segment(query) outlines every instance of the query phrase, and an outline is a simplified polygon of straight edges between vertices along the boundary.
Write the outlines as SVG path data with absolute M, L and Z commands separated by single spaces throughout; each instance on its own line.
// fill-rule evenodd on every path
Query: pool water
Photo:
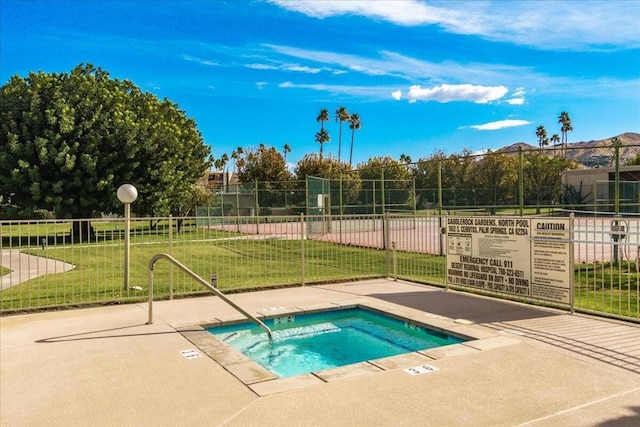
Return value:
M 273 333 L 273 340 L 269 340 L 267 333 L 253 323 L 247 323 L 207 328 L 209 332 L 232 347 L 240 351 L 281 378 L 338 367 L 354 363 L 463 342 L 466 340 L 425 328 L 414 323 L 393 318 L 364 309 L 355 308 L 337 310 L 311 314 L 289 315 L 267 320 L 265 324 L 271 328 Z

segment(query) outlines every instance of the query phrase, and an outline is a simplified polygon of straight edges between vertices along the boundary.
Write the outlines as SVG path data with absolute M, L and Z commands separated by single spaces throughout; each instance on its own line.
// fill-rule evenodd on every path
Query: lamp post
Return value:
M 129 275 L 130 253 L 130 205 L 137 199 L 138 193 L 137 189 L 132 184 L 122 184 L 117 191 L 117 197 L 124 205 L 125 229 L 125 251 L 124 274 L 124 288 L 126 291 L 129 287 Z

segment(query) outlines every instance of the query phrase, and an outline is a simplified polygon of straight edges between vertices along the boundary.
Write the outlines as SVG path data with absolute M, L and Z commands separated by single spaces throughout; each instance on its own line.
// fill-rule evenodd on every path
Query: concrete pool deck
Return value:
M 207 355 L 208 345 L 189 340 L 185 332 L 196 326 L 238 316 L 234 310 L 215 297 L 154 302 L 154 323 L 147 326 L 147 303 L 0 317 L 0 426 L 52 425 L 168 425 L 275 426 L 279 425 L 332 426 L 380 425 L 495 426 L 529 425 L 534 426 L 640 426 L 640 325 L 519 305 L 415 284 L 379 279 L 359 282 L 262 291 L 229 295 L 232 300 L 253 314 L 283 309 L 310 310 L 329 305 L 364 304 L 424 317 L 424 321 L 472 332 L 483 339 L 459 346 L 351 368 L 344 372 L 302 378 L 283 388 L 264 393 L 239 380 L 237 366 L 224 366 Z M 426 362 L 438 370 L 414 376 L 403 369 Z

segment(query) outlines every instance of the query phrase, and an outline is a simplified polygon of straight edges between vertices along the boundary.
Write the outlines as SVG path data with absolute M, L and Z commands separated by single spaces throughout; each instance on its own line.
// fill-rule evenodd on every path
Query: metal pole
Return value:
M 385 200 L 385 185 L 384 170 L 384 166 L 381 166 L 381 196 L 382 214 L 386 213 Z
M 129 289 L 130 277 L 129 269 L 130 265 L 130 203 L 124 203 L 125 227 L 125 243 L 124 266 L 124 289 L 127 290 Z
M 574 307 L 575 309 L 574 293 L 574 256 L 575 234 L 574 230 L 575 222 L 575 214 L 571 212 L 570 217 L 570 231 L 569 254 L 569 272 L 570 270 L 569 279 L 569 289 L 570 311 L 571 315 L 575 314 Z
M 304 213 L 300 213 L 300 220 L 301 254 L 301 283 L 303 287 L 305 284 L 305 232 Z
M 171 214 L 169 217 L 169 255 L 173 256 L 173 218 Z M 173 264 L 170 263 L 169 268 L 169 292 L 170 300 L 174 299 L 173 298 Z
M 523 158 L 523 154 L 522 147 L 519 147 L 519 203 L 520 217 L 524 216 L 524 181 Z
M 386 277 L 389 278 L 390 276 L 390 268 L 391 270 L 390 261 L 389 238 L 389 214 L 387 211 L 383 216 L 383 236 L 382 234 L 383 240 L 383 248 L 385 252 L 385 257 Z
M 396 244 L 395 242 L 391 242 L 392 253 L 393 257 L 392 261 L 393 263 L 393 277 L 394 281 L 397 281 L 398 277 L 397 270 L 397 259 Z
M 344 175 L 340 174 L 339 183 L 339 202 L 340 208 L 339 206 L 340 211 L 339 222 L 339 243 L 342 244 L 342 233 L 343 211 L 343 176 Z
M 254 202 L 255 208 L 256 228 L 256 234 L 260 234 L 259 231 L 259 214 L 258 216 L 259 210 L 258 189 L 258 182 L 256 179 L 255 184 L 255 188 L 254 192 L 255 192 Z
M 620 144 L 618 139 L 614 137 L 613 144 L 614 142 L 615 160 L 615 176 L 614 199 L 614 214 L 618 216 L 620 207 L 619 204 L 619 183 L 620 185 L 619 178 L 619 150 Z
M 239 234 L 240 230 L 240 223 L 239 218 L 240 210 L 239 212 L 240 207 L 239 202 L 239 188 L 237 183 L 235 187 L 236 199 L 236 229 Z
M 442 215 L 443 209 L 442 178 L 442 160 L 438 159 L 437 171 L 438 173 L 437 178 L 438 176 L 438 215 L 439 225 L 438 232 L 440 233 L 439 246 L 439 254 L 441 257 L 444 253 L 443 242 L 443 237 L 440 230 L 442 230 L 443 226 L 443 220 Z
M 264 329 L 267 333 L 270 339 L 272 338 L 272 332 L 264 323 L 229 299 L 229 298 L 217 289 L 200 277 L 194 272 L 171 256 L 165 253 L 159 253 L 152 257 L 149 263 L 149 274 L 150 286 L 149 284 L 150 305 L 152 300 L 152 275 L 155 262 L 161 258 L 165 258 L 177 266 L 188 275 L 207 288 L 225 302 Z

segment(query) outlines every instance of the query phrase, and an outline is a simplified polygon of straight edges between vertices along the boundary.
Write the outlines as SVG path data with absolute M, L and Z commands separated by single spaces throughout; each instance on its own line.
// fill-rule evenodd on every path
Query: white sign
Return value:
M 452 285 L 472 287 L 515 295 L 566 303 L 570 303 L 569 291 L 571 282 L 572 262 L 570 258 L 570 219 L 558 219 L 510 217 L 448 217 L 446 230 L 447 240 L 447 283 Z
M 188 350 L 184 350 L 180 352 L 185 358 L 190 359 L 196 358 L 200 357 L 200 355 L 196 350 L 192 349 Z

